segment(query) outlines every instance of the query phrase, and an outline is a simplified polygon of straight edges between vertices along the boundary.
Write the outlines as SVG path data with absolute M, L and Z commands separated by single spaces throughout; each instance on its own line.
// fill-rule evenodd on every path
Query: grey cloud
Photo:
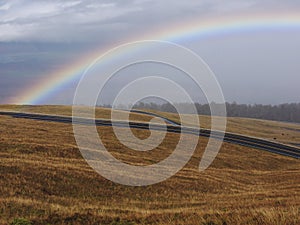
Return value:
M 18 0 L 14 1 L 0 1 L 0 28 L 2 32 L 0 34 L 0 41 L 22 40 L 55 41 L 92 41 L 94 36 L 98 36 L 105 32 L 107 36 L 112 37 L 116 34 L 116 30 L 127 30 L 129 34 L 139 30 L 150 28 L 159 25 L 170 23 L 196 17 L 202 17 L 219 15 L 223 13 L 246 11 L 253 8 L 258 9 L 263 7 L 265 3 L 257 0 L 249 0 L 245 1 L 233 0 L 224 2 L 219 0 L 185 1 L 179 1 L 167 0 L 163 1 L 155 0 L 105 0 L 101 1 L 91 0 L 74 0 L 62 1 L 56 0 L 52 1 L 48 0 L 33 1 L 25 0 Z M 286 8 L 293 6 L 292 0 L 286 3 Z M 275 5 L 270 3 L 270 6 Z
M 120 7 L 119 4 L 111 2 L 87 1 L 60 1 L 35 1 L 31 2 L 17 1 L 8 9 L 0 14 L 0 28 L 2 32 L 0 34 L 0 41 L 23 40 L 28 40 L 51 41 L 53 38 L 53 41 L 62 41 L 75 39 L 80 39 L 93 30 L 94 29 L 97 34 L 100 30 L 107 31 L 110 29 L 114 30 L 114 24 L 109 28 L 107 26 L 108 21 L 121 16 L 129 14 L 142 9 L 138 6 L 132 7 Z M 7 3 L 2 3 L 0 7 L 5 8 Z M 40 35 L 44 32 L 49 33 L 46 35 Z M 90 37 L 94 37 L 92 33 Z
M 0 0 L 0 100 L 2 95 L 15 97 L 14 92 L 22 86 L 29 86 L 48 75 L 51 71 L 55 71 L 77 60 L 89 52 L 94 52 L 96 47 L 116 45 L 127 41 L 129 37 L 138 37 L 142 34 L 157 30 L 157 27 L 166 27 L 181 22 L 193 20 L 210 20 L 223 15 L 231 15 L 249 13 L 255 16 L 257 12 L 266 13 L 275 13 L 279 11 L 300 11 L 300 1 L 294 0 L 283 1 L 279 0 L 230 0 L 226 1 L 218 0 L 192 0 L 188 1 L 170 0 L 65 0 L 20 0 L 6 1 Z M 300 96 L 298 84 L 299 85 L 300 31 L 290 30 L 270 32 L 262 31 L 249 36 L 241 34 L 231 34 L 199 39 L 193 37 L 180 40 L 179 43 L 195 51 L 206 59 L 216 73 L 224 89 L 228 101 L 274 103 L 295 100 Z M 56 96 L 65 96 L 66 92 L 71 99 L 72 93 L 70 89 L 59 92 Z M 275 87 L 271 87 L 269 80 L 275 80 Z M 279 59 L 278 54 L 285 54 Z M 232 62 L 239 62 L 236 67 Z M 266 46 L 272 50 L 267 51 Z M 279 36 L 282 32 L 285 36 Z M 283 92 L 276 94 L 278 90 Z

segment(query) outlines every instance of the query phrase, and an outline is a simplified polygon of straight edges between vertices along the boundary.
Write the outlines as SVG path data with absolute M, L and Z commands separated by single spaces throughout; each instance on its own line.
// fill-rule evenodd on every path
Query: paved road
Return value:
M 223 141 L 229 143 L 241 145 L 274 153 L 286 156 L 295 158 L 300 159 L 300 148 L 295 147 L 270 141 L 262 139 L 245 136 L 231 133 L 224 133 L 217 131 L 212 131 L 205 129 L 200 129 L 182 126 L 174 121 L 172 121 L 164 117 L 160 117 L 172 125 L 167 125 L 167 131 L 175 133 L 182 133 L 201 136 L 204 137 L 209 137 L 217 139 L 222 139 L 223 134 L 224 136 Z M 94 120 L 86 118 L 74 118 L 66 116 L 47 115 L 39 114 L 24 113 L 12 112 L 0 111 L 0 115 L 10 116 L 16 118 L 21 118 L 38 120 L 54 122 L 71 123 L 90 125 L 95 124 L 98 126 L 112 126 L 112 122 L 109 120 L 104 120 L 100 119 Z M 149 130 L 149 123 L 137 122 L 130 122 L 129 125 L 132 128 L 144 129 Z M 124 121 L 117 121 L 113 124 L 120 127 L 127 127 L 128 122 Z M 157 124 L 152 124 L 151 127 L 156 130 L 164 130 L 165 126 Z M 142 112 L 144 111 L 135 110 L 135 113 L 141 113 L 156 116 L 160 116 L 152 113 Z

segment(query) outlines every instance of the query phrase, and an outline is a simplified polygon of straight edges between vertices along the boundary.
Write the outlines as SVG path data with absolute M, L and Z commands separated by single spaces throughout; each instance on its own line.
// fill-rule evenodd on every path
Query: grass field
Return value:
M 0 105 L 0 110 L 4 110 L 21 112 L 32 113 L 51 114 L 68 116 L 72 116 L 72 107 L 70 106 L 44 105 L 46 106 L 31 106 L 23 105 L 25 106 L 17 105 Z M 100 108 L 100 107 L 95 109 L 95 116 L 96 118 L 105 119 L 111 119 L 111 110 L 107 108 Z M 153 117 L 151 116 L 143 115 L 135 113 L 131 113 L 130 116 L 130 120 L 137 121 L 150 121 Z M 87 113 L 90 108 L 86 107 L 82 107 L 80 111 L 80 116 L 84 117 L 88 115 Z M 121 111 L 115 111 L 117 112 L 116 116 L 118 117 L 116 118 L 123 118 L 121 117 L 128 114 Z
M 247 118 L 227 117 L 227 126 L 226 131 L 229 132 L 257 137 L 293 145 L 300 146 L 300 124 L 295 124 L 291 123 L 274 121 Z M 210 116 L 199 115 L 199 118 L 201 127 L 209 129 L 210 127 L 211 120 Z M 175 121 L 180 122 L 179 115 L 172 113 L 161 112 L 157 112 L 152 110 L 147 110 L 151 112 L 157 113 L 162 116 L 164 116 L 170 119 Z M 187 125 L 192 126 L 192 124 L 184 124 Z M 215 118 L 218 120 L 218 117 Z
M 266 139 L 296 146 L 300 146 L 300 124 L 295 124 L 283 122 L 271 121 L 255 119 L 245 118 L 232 118 L 228 117 L 227 120 L 227 131 L 229 132 L 252 136 Z M 53 105 L 45 106 L 34 106 L 4 105 L 0 105 L 0 110 L 11 110 L 23 112 L 54 114 L 72 116 L 72 108 L 69 106 L 57 106 Z M 96 108 L 96 117 L 103 119 L 111 119 L 111 110 L 106 108 Z M 149 122 L 153 118 L 152 116 L 137 114 L 139 113 L 130 113 L 130 121 L 142 121 Z M 173 113 L 159 112 L 151 110 L 144 110 L 156 113 L 159 115 L 164 116 L 170 119 L 175 121 L 180 122 L 178 115 Z M 200 124 L 201 128 L 205 128 L 209 129 L 211 121 L 209 116 L 199 115 Z M 116 115 L 121 118 L 124 113 L 121 111 Z M 85 107 L 81 108 L 84 116 Z M 193 126 L 193 124 L 184 124 L 189 126 Z
M 66 124 L 12 118 L 5 116 L 0 116 L 0 178 L 0 224 L 8 224 L 16 218 L 23 218 L 35 224 L 221 224 L 300 224 L 300 164 L 298 160 L 236 145 L 224 143 L 219 154 L 209 169 L 203 172 L 198 172 L 198 164 L 207 142 L 206 138 L 201 138 L 194 155 L 184 169 L 171 178 L 161 183 L 145 187 L 130 187 L 116 184 L 105 179 L 91 169 L 82 157 L 77 147 L 73 136 L 72 125 Z M 141 152 L 135 153 L 122 145 L 115 137 L 110 127 L 99 127 L 98 132 L 104 143 L 115 157 L 127 163 L 139 165 L 147 165 L 159 161 L 169 155 L 178 141 L 179 135 L 169 133 L 162 144 L 157 148 L 149 152 Z M 253 120 L 245 119 L 235 119 L 240 122 L 233 123 L 233 117 L 228 129 L 242 133 L 246 130 L 255 134 L 255 128 L 260 136 L 266 135 L 264 131 L 273 135 L 279 135 L 275 129 L 282 129 L 286 131 L 278 141 L 300 142 L 295 130 L 286 129 L 297 125 L 265 121 L 253 126 Z M 52 113 L 69 115 L 70 111 L 69 107 L 54 106 L 50 108 L 46 107 L 27 107 L 28 111 L 35 109 L 38 113 Z M 134 130 L 135 134 L 141 138 L 147 137 L 150 132 L 143 130 Z M 140 115 L 133 115 L 132 120 L 148 121 L 152 117 L 144 117 Z M 99 116 L 109 115 L 109 110 L 105 115 L 104 110 L 99 109 Z M 189 135 L 184 135 L 185 140 L 189 141 Z M 267 138 L 273 138 L 270 134 Z

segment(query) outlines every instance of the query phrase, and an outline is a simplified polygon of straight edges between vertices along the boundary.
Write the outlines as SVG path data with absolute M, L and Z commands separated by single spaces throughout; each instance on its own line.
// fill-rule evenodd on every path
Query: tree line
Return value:
M 277 105 L 249 104 L 238 104 L 234 102 L 232 103 L 226 103 L 227 116 L 232 117 L 243 117 L 261 119 L 281 121 L 292 122 L 300 123 L 300 103 L 289 103 Z M 149 103 L 140 102 L 132 108 L 141 109 L 150 109 L 168 112 L 176 113 L 176 108 L 169 103 L 159 104 L 153 102 Z M 209 104 L 201 104 L 197 103 L 195 104 L 198 114 L 203 115 L 210 115 L 210 108 Z M 184 108 L 187 103 L 178 103 L 179 106 Z M 213 104 L 219 104 L 215 103 L 210 103 Z

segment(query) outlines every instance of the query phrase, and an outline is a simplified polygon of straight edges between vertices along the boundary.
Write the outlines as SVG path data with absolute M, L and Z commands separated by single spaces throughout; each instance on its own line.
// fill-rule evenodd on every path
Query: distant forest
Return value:
M 261 119 L 281 121 L 300 123 L 300 103 L 294 103 L 275 105 L 268 105 L 256 104 L 252 105 L 246 104 L 239 104 L 235 103 L 226 103 L 227 112 L 227 116 L 232 117 L 243 117 Z M 167 112 L 176 112 L 175 108 L 171 104 L 167 103 L 163 104 L 149 103 L 140 102 L 134 106 L 134 108 L 145 109 L 152 109 Z M 196 107 L 198 114 L 203 115 L 210 115 L 210 109 L 208 104 L 200 104 L 196 103 Z M 185 103 L 179 103 L 179 105 L 184 106 Z

